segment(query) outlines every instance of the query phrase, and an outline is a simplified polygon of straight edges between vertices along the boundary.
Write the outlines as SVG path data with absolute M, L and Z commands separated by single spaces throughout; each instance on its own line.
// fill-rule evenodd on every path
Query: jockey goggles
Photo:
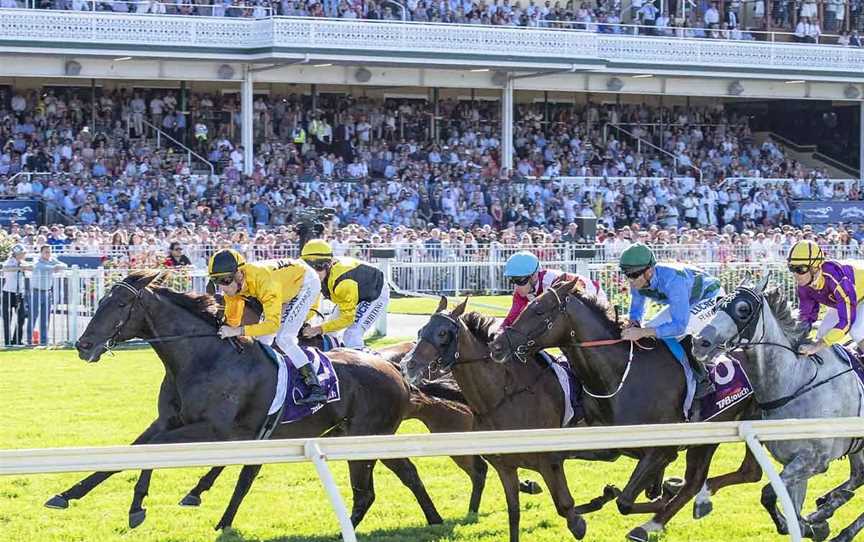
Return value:
M 218 285 L 226 286 L 232 284 L 235 279 L 233 273 L 227 275 L 223 275 L 212 277 L 211 280 Z
M 510 280 L 511 283 L 517 286 L 522 286 L 526 284 L 530 281 L 531 277 L 531 275 L 526 275 L 528 276 L 516 277 L 511 277 Z
M 330 260 L 313 260 L 307 262 L 310 267 L 314 270 L 318 271 L 322 271 L 327 270 L 330 265 Z
M 645 272 L 647 268 L 644 268 L 639 270 L 633 271 L 624 272 L 624 275 L 629 279 L 636 279 L 643 275 Z
M 811 270 L 811 266 L 807 265 L 788 265 L 789 271 L 797 275 L 801 275 L 805 274 Z

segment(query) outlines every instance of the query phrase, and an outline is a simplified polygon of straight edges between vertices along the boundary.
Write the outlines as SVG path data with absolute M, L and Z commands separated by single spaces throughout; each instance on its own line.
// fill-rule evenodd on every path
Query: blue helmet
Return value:
M 509 257 L 505 265 L 504 277 L 525 277 L 531 275 L 539 270 L 540 266 L 540 262 L 537 256 L 529 251 L 520 251 Z

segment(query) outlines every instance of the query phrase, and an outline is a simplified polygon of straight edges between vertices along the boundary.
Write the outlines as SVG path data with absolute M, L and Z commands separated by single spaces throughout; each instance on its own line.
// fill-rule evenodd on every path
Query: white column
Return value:
M 253 141 L 253 74 L 250 70 L 250 68 L 247 64 L 244 68 L 244 76 L 241 87 L 241 143 L 244 148 L 244 174 L 249 175 L 253 172 L 253 160 L 254 156 Z
M 864 99 L 859 104 L 859 182 L 864 185 Z
M 513 167 L 513 134 L 514 114 L 513 105 L 514 81 L 508 76 L 507 81 L 502 91 L 502 97 L 501 104 L 502 108 L 501 121 L 501 167 L 512 171 Z

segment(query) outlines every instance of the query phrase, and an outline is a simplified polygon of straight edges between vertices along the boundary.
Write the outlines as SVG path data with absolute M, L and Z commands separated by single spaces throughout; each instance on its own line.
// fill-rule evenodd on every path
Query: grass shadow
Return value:
M 471 514 L 457 520 L 449 520 L 439 525 L 408 526 L 397 528 L 377 529 L 366 532 L 361 525 L 361 532 L 357 532 L 357 541 L 363 542 L 435 542 L 454 539 L 456 527 L 474 524 L 489 513 L 482 514 Z M 287 534 L 283 536 L 264 538 L 245 536 L 241 530 L 232 529 L 218 535 L 213 542 L 337 542 L 342 540 L 341 534 L 335 531 L 327 534 L 315 535 L 293 535 Z M 482 531 L 472 535 L 487 536 L 493 536 L 498 533 L 491 531 Z

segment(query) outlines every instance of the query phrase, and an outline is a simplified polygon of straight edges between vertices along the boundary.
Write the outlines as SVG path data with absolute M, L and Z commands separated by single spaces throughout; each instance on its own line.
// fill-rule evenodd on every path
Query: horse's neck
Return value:
M 212 357 L 213 352 L 202 343 L 213 339 L 203 338 L 175 339 L 164 341 L 159 341 L 159 337 L 172 337 L 213 334 L 215 339 L 216 329 L 199 317 L 182 308 L 164 300 L 155 294 L 145 297 L 144 308 L 148 315 L 147 328 L 149 332 L 143 339 L 155 339 L 150 344 L 160 358 L 168 372 L 174 375 L 182 372 L 188 367 L 203 359 Z
M 788 346 L 790 349 L 768 345 L 758 345 L 750 349 L 747 356 L 749 361 L 748 373 L 758 400 L 762 402 L 768 402 L 793 393 L 811 380 L 816 371 L 815 365 L 808 360 L 801 359 L 790 350 L 791 345 L 772 311 L 765 304 L 762 316 L 754 332 L 754 342 L 769 342 Z
M 500 402 L 511 392 L 510 388 L 516 383 L 518 378 L 516 374 L 508 378 L 508 372 L 521 372 L 521 364 L 513 363 L 500 364 L 492 361 L 488 346 L 478 339 L 464 324 L 460 322 L 459 345 L 458 349 L 460 356 L 459 362 L 455 365 L 453 373 L 459 385 L 472 407 L 479 412 L 487 412 L 499 406 Z
M 593 390 L 613 390 L 620 382 L 630 357 L 630 343 L 624 342 L 614 345 L 595 347 L 577 347 L 572 344 L 561 348 L 579 378 Z M 591 327 L 599 328 L 586 333 L 580 340 L 589 341 L 609 339 L 613 338 L 611 331 L 607 329 L 601 329 L 599 325 Z

